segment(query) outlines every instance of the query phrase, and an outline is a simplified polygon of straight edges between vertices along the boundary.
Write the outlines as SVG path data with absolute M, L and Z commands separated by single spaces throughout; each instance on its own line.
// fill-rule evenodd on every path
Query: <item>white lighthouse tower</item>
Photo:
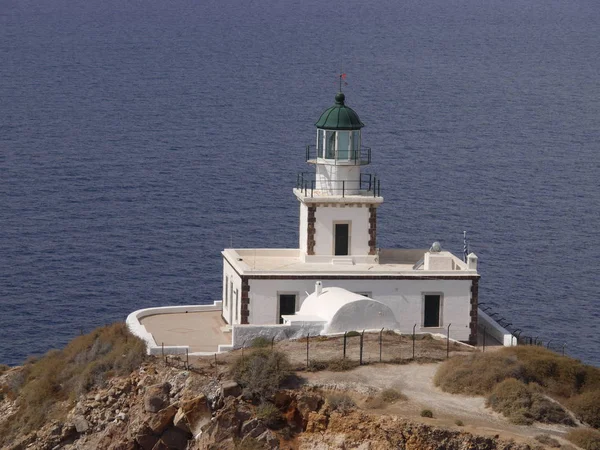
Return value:
M 364 126 L 356 112 L 345 104 L 345 95 L 340 91 L 335 97 L 335 104 L 323 112 L 316 124 L 317 129 L 316 144 L 307 146 L 306 153 L 307 162 L 315 166 L 315 173 L 303 173 L 299 175 L 294 193 L 300 202 L 300 252 L 302 260 L 306 262 L 342 264 L 377 263 L 376 231 L 377 208 L 383 201 L 380 192 L 380 181 L 370 174 L 361 173 L 361 167 L 371 163 L 371 149 L 362 145 L 361 131 Z

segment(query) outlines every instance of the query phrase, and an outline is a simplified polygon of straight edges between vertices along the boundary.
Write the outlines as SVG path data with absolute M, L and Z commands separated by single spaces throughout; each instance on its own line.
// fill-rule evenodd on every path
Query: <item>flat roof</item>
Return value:
M 304 262 L 301 258 L 300 249 L 225 249 L 222 254 L 239 274 L 266 275 L 309 275 L 313 274 L 317 277 L 329 275 L 368 276 L 379 276 L 402 275 L 419 277 L 426 276 L 478 276 L 477 271 L 467 270 L 466 264 L 455 256 L 448 252 L 444 252 L 453 258 L 456 269 L 445 271 L 425 271 L 422 264 L 414 268 L 423 258 L 427 250 L 421 249 L 381 249 L 379 255 L 379 263 L 356 263 L 352 264 L 342 261 L 347 260 L 352 256 L 343 257 L 340 264 L 328 262 Z
M 222 329 L 227 325 L 222 318 L 220 311 L 207 311 L 184 313 L 168 313 L 152 315 L 140 319 L 140 323 L 152 334 L 157 345 L 174 346 L 189 346 L 189 352 L 217 352 L 219 344 L 231 345 L 232 339 L 231 332 L 225 333 Z

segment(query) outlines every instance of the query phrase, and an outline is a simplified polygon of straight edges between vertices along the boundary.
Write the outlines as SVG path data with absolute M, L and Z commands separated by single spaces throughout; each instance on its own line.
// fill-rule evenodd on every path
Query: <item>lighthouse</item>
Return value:
M 316 144 L 306 146 L 306 161 L 314 167 L 314 171 L 300 173 L 297 178 L 297 183 L 294 193 L 300 204 L 299 244 L 302 261 L 338 264 L 377 263 L 376 231 L 377 227 L 377 208 L 383 201 L 380 192 L 380 181 L 375 176 L 363 172 L 362 167 L 371 164 L 371 148 L 362 145 L 362 129 L 364 125 L 355 111 L 346 104 L 345 94 L 339 91 L 335 96 L 335 103 L 323 112 L 316 123 Z
M 266 336 L 296 336 L 352 329 L 390 327 L 404 333 L 416 329 L 421 332 L 442 333 L 451 323 L 455 339 L 475 343 L 477 330 L 478 274 L 476 257 L 470 257 L 468 263 L 437 245 L 425 241 L 420 249 L 394 248 L 380 249 L 377 244 L 377 228 L 378 208 L 383 202 L 380 180 L 366 170 L 375 161 L 370 147 L 365 146 L 364 125 L 359 116 L 347 103 L 345 94 L 339 91 L 334 98 L 334 104 L 322 112 L 315 123 L 316 133 L 314 142 L 305 147 L 306 159 L 310 169 L 297 175 L 293 193 L 299 204 L 299 246 L 291 249 L 269 248 L 228 248 L 223 250 L 222 319 L 226 329 L 232 329 L 232 347 L 238 347 L 257 333 Z

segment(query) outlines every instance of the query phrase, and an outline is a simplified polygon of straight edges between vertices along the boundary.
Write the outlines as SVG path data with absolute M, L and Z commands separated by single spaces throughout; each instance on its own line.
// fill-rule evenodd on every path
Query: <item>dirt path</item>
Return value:
M 331 372 L 327 371 L 303 374 L 309 384 L 320 386 L 326 389 L 344 390 L 355 397 L 358 404 L 364 404 L 364 398 L 386 388 L 396 388 L 409 398 L 405 401 L 399 401 L 382 409 L 373 409 L 373 413 L 393 414 L 414 420 L 451 428 L 459 429 L 482 435 L 499 435 L 503 438 L 529 443 L 534 436 L 544 433 L 560 438 L 570 428 L 562 426 L 541 424 L 537 423 L 531 426 L 519 426 L 511 424 L 502 416 L 485 407 L 485 398 L 448 394 L 433 385 L 433 378 L 440 363 L 431 364 L 379 365 L 363 366 L 349 372 Z M 433 419 L 422 418 L 419 413 L 424 409 L 430 409 L 434 415 Z M 455 426 L 456 419 L 465 423 L 462 427 Z

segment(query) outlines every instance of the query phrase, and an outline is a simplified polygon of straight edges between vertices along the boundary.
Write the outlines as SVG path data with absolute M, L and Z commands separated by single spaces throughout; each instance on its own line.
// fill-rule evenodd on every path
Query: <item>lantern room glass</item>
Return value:
M 341 161 L 360 160 L 361 135 L 360 130 L 342 131 L 337 131 L 318 129 L 316 150 L 317 149 L 317 158 L 331 159 Z

